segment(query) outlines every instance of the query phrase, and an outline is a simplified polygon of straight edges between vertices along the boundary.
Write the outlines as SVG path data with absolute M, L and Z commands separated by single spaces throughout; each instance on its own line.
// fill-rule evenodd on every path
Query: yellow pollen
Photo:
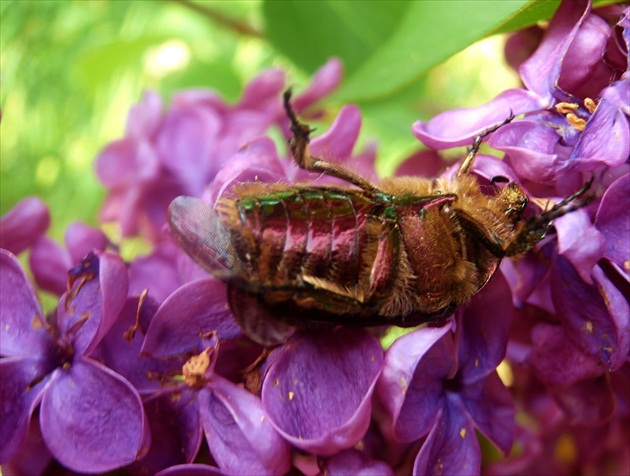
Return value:
M 583 131 L 585 128 L 586 122 L 585 120 L 580 118 L 574 114 L 570 113 L 566 115 L 566 116 L 568 123 L 575 129 L 579 131 Z
M 566 115 L 575 111 L 580 107 L 577 103 L 573 103 L 561 102 L 555 105 L 555 107 L 556 111 L 561 114 Z
M 584 103 L 585 108 L 589 111 L 589 113 L 593 114 L 597 108 L 598 104 L 590 98 L 585 98 Z
M 459 433 L 460 437 L 463 439 L 465 437 L 466 433 L 466 429 L 464 428 L 462 428 Z
M 263 415 L 260 417 L 260 421 L 261 423 L 264 422 L 265 418 L 265 416 Z
M 630 260 L 625 260 L 623 264 L 624 269 L 629 270 L 630 270 Z
M 288 394 L 289 399 L 290 401 L 293 400 L 295 394 L 293 393 L 295 392 L 290 391 Z

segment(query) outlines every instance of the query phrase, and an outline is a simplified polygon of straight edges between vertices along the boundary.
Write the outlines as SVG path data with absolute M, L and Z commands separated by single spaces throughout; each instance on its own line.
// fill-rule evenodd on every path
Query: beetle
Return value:
M 476 176 L 470 173 L 476 155 L 484 138 L 509 121 L 511 117 L 477 137 L 455 176 L 433 180 L 416 177 L 387 178 L 376 186 L 349 169 L 309 153 L 310 128 L 299 121 L 291 105 L 291 90 L 284 93 L 284 104 L 293 137 L 290 141 L 290 149 L 296 164 L 303 169 L 345 180 L 349 187 L 250 183 L 242 183 L 233 188 L 233 198 L 219 200 L 214 208 L 193 197 L 177 197 L 169 207 L 169 220 L 172 231 L 182 249 L 207 271 L 228 284 L 228 300 L 232 312 L 247 335 L 264 346 L 283 343 L 296 328 L 320 326 L 363 326 L 392 325 L 406 327 L 427 323 L 439 324 L 484 287 L 496 271 L 502 259 L 528 251 L 544 237 L 554 219 L 588 203 L 584 195 L 590 186 L 590 181 L 579 191 L 536 216 L 523 218 L 528 197 L 516 182 L 510 182 L 501 188 L 495 184 L 494 195 L 484 193 Z

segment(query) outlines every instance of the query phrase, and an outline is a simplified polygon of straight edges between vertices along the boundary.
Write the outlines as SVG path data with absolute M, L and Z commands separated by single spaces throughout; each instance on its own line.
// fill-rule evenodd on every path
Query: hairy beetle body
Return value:
M 518 184 L 511 182 L 487 195 L 469 170 L 483 136 L 478 137 L 456 176 L 432 180 L 414 177 L 390 178 L 375 186 L 348 169 L 308 154 L 309 128 L 298 121 L 290 105 L 287 93 L 285 103 L 293 131 L 292 151 L 297 164 L 305 169 L 342 178 L 354 186 L 348 188 L 299 185 L 245 183 L 233 188 L 231 197 L 219 201 L 214 210 L 200 200 L 179 196 L 169 208 L 171 226 L 182 248 L 207 270 L 228 283 L 230 307 L 247 334 L 260 343 L 270 345 L 284 341 L 296 326 L 340 325 L 359 326 L 384 325 L 412 326 L 425 322 L 439 322 L 465 303 L 487 283 L 497 269 L 502 258 L 527 251 L 543 238 L 553 219 L 585 204 L 576 200 L 585 193 L 590 184 L 540 215 L 527 219 L 522 218 L 528 198 Z

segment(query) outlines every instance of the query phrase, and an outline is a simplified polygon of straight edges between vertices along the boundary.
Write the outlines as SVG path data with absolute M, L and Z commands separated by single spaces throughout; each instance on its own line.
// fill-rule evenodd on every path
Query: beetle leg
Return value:
M 532 248 L 537 243 L 542 240 L 552 223 L 553 219 L 557 218 L 587 205 L 593 198 L 593 194 L 583 197 L 590 188 L 593 181 L 593 177 L 590 178 L 582 188 L 572 195 L 555 204 L 553 207 L 539 215 L 528 219 L 515 237 L 505 250 L 505 255 L 510 256 L 526 252 Z
M 458 176 L 463 175 L 469 173 L 475 158 L 478 152 L 482 142 L 485 137 L 494 132 L 501 127 L 511 122 L 515 118 L 514 114 L 510 111 L 510 116 L 500 123 L 489 128 L 485 130 L 479 135 L 475 139 L 471 148 L 468 154 L 462 163 L 459 169 L 457 174 Z
M 317 172 L 339 178 L 359 187 L 371 195 L 376 197 L 382 195 L 379 189 L 366 180 L 358 174 L 342 166 L 311 155 L 309 151 L 310 134 L 313 130 L 307 125 L 300 122 L 290 103 L 291 91 L 289 88 L 284 94 L 284 107 L 291 123 L 290 127 L 293 137 L 290 142 L 290 148 L 295 161 L 299 167 L 311 172 Z

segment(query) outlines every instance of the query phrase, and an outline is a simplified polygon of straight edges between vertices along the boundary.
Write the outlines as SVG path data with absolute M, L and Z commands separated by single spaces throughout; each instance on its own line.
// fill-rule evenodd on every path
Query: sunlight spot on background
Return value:
M 49 188 L 54 185 L 59 175 L 60 169 L 60 161 L 54 157 L 49 155 L 43 157 L 38 163 L 35 173 L 36 181 L 38 185 L 44 188 Z
M 191 57 L 191 52 L 189 46 L 183 41 L 178 39 L 174 39 L 165 42 L 158 46 L 150 49 L 145 55 L 144 60 L 144 69 L 146 73 L 152 76 L 160 78 L 172 73 L 183 69 L 189 64 Z

